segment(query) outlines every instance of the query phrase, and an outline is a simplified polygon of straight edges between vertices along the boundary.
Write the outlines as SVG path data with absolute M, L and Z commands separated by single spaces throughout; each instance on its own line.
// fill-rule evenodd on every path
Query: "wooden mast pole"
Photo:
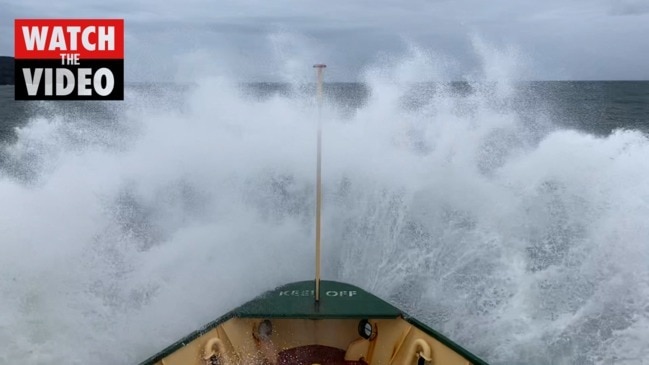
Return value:
M 324 70 L 327 66 L 323 64 L 317 64 L 313 66 L 316 70 L 317 80 L 317 93 L 318 115 L 317 138 L 317 165 L 316 188 L 316 230 L 315 234 L 316 246 L 316 259 L 315 282 L 315 300 L 317 304 L 320 299 L 320 277 L 321 257 L 321 220 L 322 198 L 321 173 L 321 160 L 322 138 L 322 113 L 323 91 L 323 84 Z

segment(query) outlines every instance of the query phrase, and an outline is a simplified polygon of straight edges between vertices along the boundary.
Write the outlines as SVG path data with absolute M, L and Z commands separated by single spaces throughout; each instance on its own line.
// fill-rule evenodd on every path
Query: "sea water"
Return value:
M 492 364 L 649 364 L 649 82 L 525 82 L 492 76 L 487 69 L 475 80 L 438 82 L 434 73 L 421 80 L 403 76 L 415 62 L 406 61 L 368 69 L 356 83 L 327 83 L 323 116 L 323 278 L 354 283 L 410 313 Z M 287 282 L 311 279 L 314 274 L 315 147 L 317 118 L 313 85 L 302 79 L 273 83 L 245 83 L 217 72 L 188 84 L 143 84 L 127 86 L 125 102 L 14 102 L 11 86 L 0 89 L 0 364 L 136 364 L 186 334 L 266 290 Z

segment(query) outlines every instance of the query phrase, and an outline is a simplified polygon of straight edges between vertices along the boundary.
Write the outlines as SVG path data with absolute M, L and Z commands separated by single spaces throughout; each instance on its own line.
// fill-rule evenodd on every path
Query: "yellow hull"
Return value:
M 254 364 L 278 364 L 287 362 L 280 354 L 292 352 L 286 350 L 321 346 L 337 349 L 344 355 L 344 362 L 358 362 L 375 365 L 416 365 L 421 359 L 432 364 L 459 365 L 470 365 L 469 361 L 440 342 L 401 318 L 368 320 L 377 335 L 372 339 L 363 339 L 358 332 L 359 321 L 351 319 L 313 320 L 303 319 L 272 319 L 272 333 L 267 337 L 259 335 L 259 327 L 266 319 L 232 318 L 155 363 L 159 365 L 202 365 L 216 363 L 223 365 Z M 324 359 L 308 358 L 315 363 L 337 362 L 326 355 L 335 351 L 322 351 Z M 304 362 L 293 358 L 291 363 Z

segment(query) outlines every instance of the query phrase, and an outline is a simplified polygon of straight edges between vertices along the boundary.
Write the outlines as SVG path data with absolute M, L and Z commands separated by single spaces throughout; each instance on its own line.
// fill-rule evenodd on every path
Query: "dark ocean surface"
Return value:
M 524 108 L 553 114 L 553 120 L 558 126 L 577 129 L 599 135 L 606 135 L 617 128 L 649 131 L 649 81 L 608 81 L 604 82 L 588 81 L 549 81 L 516 84 L 518 94 L 517 101 L 525 104 Z M 13 86 L 0 86 L 0 141 L 12 140 L 14 128 L 24 125 L 31 118 L 50 115 L 59 111 L 73 123 L 75 117 L 88 117 L 96 119 L 101 123 L 115 115 L 121 108 L 118 102 L 25 102 L 13 100 Z M 370 93 L 368 86 L 358 83 L 337 83 L 326 86 L 327 97 L 336 105 L 352 110 L 363 106 Z M 246 84 L 241 87 L 243 92 L 262 98 L 277 94 L 287 96 L 297 93 L 296 88 L 287 84 L 261 83 L 263 84 Z M 129 87 L 138 90 L 149 90 L 151 94 L 166 95 L 165 102 L 177 103 L 184 89 L 171 85 L 145 85 L 133 86 Z M 433 97 L 437 88 L 435 84 L 423 84 L 412 88 L 409 102 L 416 104 L 422 98 Z M 475 87 L 466 83 L 456 83 L 453 87 L 459 97 L 470 94 Z

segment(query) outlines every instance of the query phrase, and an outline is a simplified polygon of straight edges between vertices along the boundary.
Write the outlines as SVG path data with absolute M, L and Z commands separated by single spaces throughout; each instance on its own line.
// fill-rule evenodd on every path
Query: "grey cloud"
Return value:
M 649 13 L 649 0 L 614 0 L 611 9 L 611 14 L 616 15 L 638 15 L 645 14 Z
M 475 35 L 497 48 L 517 47 L 534 70 L 525 77 L 545 79 L 649 79 L 649 46 L 643 38 L 649 33 L 649 0 L 557 0 L 535 1 L 504 0 L 495 2 L 479 0 L 359 0 L 349 1 L 225 0 L 219 1 L 197 0 L 137 1 L 63 0 L 52 2 L 48 8 L 42 7 L 42 0 L 0 1 L 0 32 L 12 35 L 13 17 L 117 17 L 126 19 L 127 42 L 126 46 L 127 78 L 134 79 L 163 77 L 173 70 L 184 67 L 185 54 L 197 59 L 202 55 L 216 62 L 230 74 L 240 74 L 248 78 L 274 77 L 287 74 L 287 64 L 321 62 L 336 64 L 327 73 L 340 80 L 356 80 L 362 70 L 386 57 L 398 57 L 408 52 L 410 42 L 426 50 L 449 65 L 449 78 L 474 74 L 481 63 L 480 56 L 473 48 L 471 38 Z M 13 54 L 13 37 L 0 37 L 0 54 Z

